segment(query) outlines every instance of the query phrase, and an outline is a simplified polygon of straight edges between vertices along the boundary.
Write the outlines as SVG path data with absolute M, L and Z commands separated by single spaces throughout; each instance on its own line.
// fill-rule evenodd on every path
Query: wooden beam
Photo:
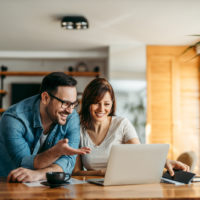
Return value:
M 0 76 L 44 76 L 52 72 L 43 72 L 41 71 L 42 72 L 36 71 L 38 72 L 25 71 L 27 72 L 23 71 L 19 72 L 20 71 L 16 72 L 18 71 L 2 71 L 4 72 L 0 72 Z M 67 74 L 67 75 L 74 76 L 81 76 L 96 77 L 100 75 L 100 72 L 63 72 Z
M 5 94 L 8 93 L 4 90 L 0 90 L 0 94 Z

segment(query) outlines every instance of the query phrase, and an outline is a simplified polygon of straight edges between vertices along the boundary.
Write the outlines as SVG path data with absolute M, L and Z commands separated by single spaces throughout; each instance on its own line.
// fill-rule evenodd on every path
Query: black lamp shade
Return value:
M 62 18 L 61 25 L 62 27 L 70 30 L 75 29 L 88 29 L 89 27 L 88 21 L 85 17 L 81 16 L 66 16 Z

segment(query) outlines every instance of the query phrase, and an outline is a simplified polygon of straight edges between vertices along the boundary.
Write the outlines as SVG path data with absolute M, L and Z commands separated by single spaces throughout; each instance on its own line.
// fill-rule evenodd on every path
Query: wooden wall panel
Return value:
M 199 62 L 198 58 L 192 60 L 186 61 L 185 61 L 180 57 L 179 61 L 180 65 L 180 74 L 179 78 L 180 82 L 180 121 L 179 134 L 174 135 L 175 145 L 176 148 L 174 152 L 174 156 L 177 157 L 181 151 L 193 151 L 197 153 L 198 159 L 196 170 L 199 171 L 199 158 L 200 154 L 199 149 L 199 142 L 200 144 L 199 137 L 200 116 L 199 97 Z
M 199 72 L 199 58 L 191 59 L 196 52 L 192 51 L 184 55 L 180 55 L 186 47 L 184 46 L 148 46 L 147 49 L 147 127 L 148 125 L 147 140 L 150 143 L 169 143 L 170 147 L 169 158 L 175 159 L 182 153 L 186 151 L 194 151 L 198 157 L 198 161 L 196 171 L 198 171 L 200 152 L 199 146 L 200 142 L 199 140 L 200 126 L 200 106 L 199 99 L 200 101 Z
M 171 93 L 172 75 L 172 65 L 171 58 L 168 56 L 158 56 L 154 55 L 150 57 L 150 61 L 148 67 L 148 84 L 146 85 L 151 85 L 151 87 L 148 87 L 148 95 L 149 93 L 148 100 L 150 97 L 151 101 L 147 101 L 149 102 L 148 106 L 151 110 L 151 111 L 148 116 L 149 120 L 147 121 L 151 121 L 151 132 L 149 135 L 148 139 L 150 143 L 172 143 L 171 131 L 172 127 L 171 119 L 172 115 L 171 103 L 172 99 Z M 170 151 L 170 157 L 171 155 L 171 149 Z

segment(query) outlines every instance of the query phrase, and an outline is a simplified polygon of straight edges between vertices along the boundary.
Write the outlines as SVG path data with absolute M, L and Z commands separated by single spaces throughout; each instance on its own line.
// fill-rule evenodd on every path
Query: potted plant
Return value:
M 192 59 L 200 55 L 200 41 L 197 41 L 197 42 L 192 45 L 191 45 L 184 50 L 182 54 L 184 54 L 190 50 L 191 49 L 195 49 L 196 53 L 196 54 Z M 193 36 L 200 36 L 200 35 L 190 35 Z

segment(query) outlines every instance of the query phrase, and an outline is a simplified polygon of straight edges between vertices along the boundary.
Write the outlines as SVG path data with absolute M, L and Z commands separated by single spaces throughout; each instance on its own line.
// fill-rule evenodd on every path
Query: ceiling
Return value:
M 188 36 L 192 34 L 200 34 L 200 28 L 199 24 L 200 16 L 200 0 L 107 0 L 16 0 L 0 0 L 0 51 L 58 51 L 81 50 L 89 50 L 107 47 L 114 45 L 151 45 L 187 45 L 196 41 L 200 37 Z M 90 26 L 88 30 L 65 30 L 61 28 L 59 19 L 63 16 L 74 14 L 83 15 L 88 19 Z

